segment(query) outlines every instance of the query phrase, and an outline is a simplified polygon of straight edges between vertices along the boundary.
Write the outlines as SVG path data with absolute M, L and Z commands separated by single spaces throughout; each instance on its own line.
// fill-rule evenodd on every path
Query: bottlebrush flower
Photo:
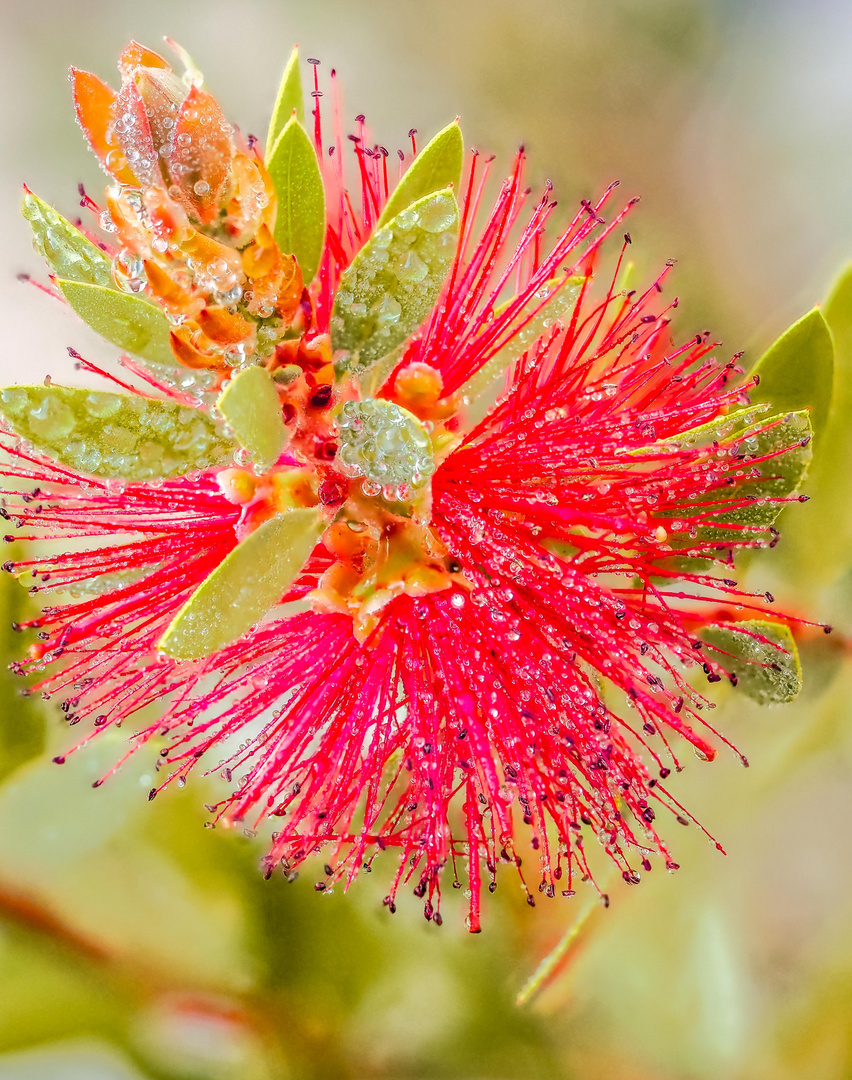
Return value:
M 302 126 L 302 93 L 295 53 L 284 77 L 265 152 L 227 123 L 190 61 L 181 77 L 159 56 L 132 43 L 121 56 L 118 94 L 87 73 L 72 73 L 78 120 L 111 180 L 97 232 L 75 227 L 27 191 L 23 208 L 63 298 L 119 349 L 133 385 L 102 371 L 123 393 L 44 386 L 9 387 L 0 394 L 8 478 L 4 514 L 26 538 L 54 540 L 53 552 L 5 566 L 48 603 L 26 626 L 37 638 L 18 670 L 40 672 L 37 691 L 61 698 L 69 722 L 91 734 L 133 720 L 132 750 L 154 740 L 165 786 L 210 759 L 234 789 L 212 812 L 222 824 L 275 822 L 266 868 L 291 874 L 314 853 L 326 867 L 317 889 L 351 880 L 386 848 L 396 853 L 387 906 L 409 884 L 437 922 L 443 870 L 469 889 L 469 928 L 479 930 L 482 882 L 493 891 L 500 861 L 520 865 L 519 846 L 531 842 L 538 859 L 526 872 L 532 891 L 572 894 L 576 878 L 590 876 L 583 840 L 592 835 L 631 883 L 655 853 L 676 868 L 654 821 L 659 808 L 685 815 L 665 783 L 685 742 L 709 760 L 720 742 L 697 682 L 731 676 L 764 701 L 790 698 L 799 684 L 788 628 L 741 617 L 767 601 L 740 591 L 730 576 L 734 551 L 773 543 L 773 518 L 794 495 L 810 457 L 808 413 L 770 415 L 747 397 L 756 385 L 703 334 L 675 347 L 661 290 L 669 268 L 643 292 L 622 283 L 626 233 L 612 274 L 601 276 L 603 243 L 621 235 L 630 204 L 604 219 L 615 188 L 582 205 L 554 242 L 547 240 L 555 208 L 548 186 L 537 202 L 523 183 L 524 152 L 485 211 L 492 161 L 465 155 L 457 122 L 401 164 L 395 186 L 388 153 L 365 138 L 324 132 L 316 65 L 312 140 Z

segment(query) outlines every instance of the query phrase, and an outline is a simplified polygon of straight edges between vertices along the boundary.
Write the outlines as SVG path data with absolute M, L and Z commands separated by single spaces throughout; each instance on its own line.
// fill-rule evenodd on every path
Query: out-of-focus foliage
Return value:
M 529 907 L 508 874 L 490 903 L 484 933 L 472 938 L 462 928 L 463 905 L 447 898 L 443 928 L 425 924 L 414 901 L 391 917 L 381 903 L 381 881 L 364 877 L 351 894 L 318 895 L 310 878 L 261 880 L 262 838 L 204 829 L 203 801 L 216 799 L 216 778 L 145 801 L 154 777 L 152 756 L 135 756 L 99 789 L 90 787 L 128 747 L 122 738 L 104 736 L 59 767 L 49 761 L 74 738 L 52 707 L 22 696 L 19 676 L 0 681 L 0 1077 L 149 1077 L 158 1080 L 276 1080 L 280 1077 L 643 1080 L 840 1080 L 852 1074 L 852 870 L 846 853 L 852 743 L 852 270 L 845 272 L 820 308 L 836 347 L 830 399 L 819 379 L 822 426 L 803 488 L 811 500 L 779 515 L 780 544 L 740 567 L 743 587 L 773 591 L 780 609 L 835 624 L 832 636 L 804 625 L 796 630 L 804 690 L 793 703 L 763 709 L 729 685 L 716 685 L 712 721 L 751 760 L 747 773 L 722 754 L 714 765 L 689 760 L 675 793 L 727 850 L 723 857 L 697 825 L 665 827 L 681 869 L 672 876 L 655 869 L 637 888 L 611 885 L 608 910 L 589 891 Z M 240 8 L 151 0 L 142 11 L 95 0 L 85 14 L 47 0 L 8 11 L 7 101 L 29 98 L 6 117 L 15 144 L 0 177 L 13 218 L 24 160 L 37 189 L 58 200 L 71 172 L 101 184 L 60 101 L 68 62 L 100 69 L 129 33 L 146 40 L 171 32 L 196 52 L 232 113 L 264 121 L 287 48 L 295 38 L 346 75 L 347 110 L 396 117 L 399 145 L 411 123 L 428 132 L 457 107 L 476 146 L 508 156 L 521 139 L 530 147 L 530 180 L 553 177 L 563 212 L 617 174 L 646 197 L 632 229 L 641 272 L 677 254 L 681 337 L 709 326 L 755 358 L 795 315 L 819 301 L 823 274 L 848 234 L 819 217 L 820 207 L 846 205 L 847 168 L 805 197 L 796 186 L 817 142 L 792 147 L 782 139 L 802 98 L 788 59 L 807 55 L 801 42 L 848 26 L 840 4 L 732 4 L 717 0 L 496 0 L 420 5 L 245 1 Z M 60 365 L 61 345 L 96 346 L 40 296 L 35 302 L 9 282 L 5 382 L 20 381 L 21 365 Z M 9 629 L 30 602 L 25 587 L 0 577 L 0 653 L 20 657 L 27 640 Z M 719 142 L 722 121 L 737 130 L 746 99 L 753 111 L 738 144 Z M 807 349 L 791 368 L 811 390 Z M 835 114 L 827 138 L 838 148 L 847 130 Z M 729 160 L 713 156 L 717 145 L 741 147 Z M 293 111 L 286 88 L 277 132 Z M 786 410 L 816 404 L 798 397 L 781 403 Z M 843 93 L 827 73 L 825 93 Z

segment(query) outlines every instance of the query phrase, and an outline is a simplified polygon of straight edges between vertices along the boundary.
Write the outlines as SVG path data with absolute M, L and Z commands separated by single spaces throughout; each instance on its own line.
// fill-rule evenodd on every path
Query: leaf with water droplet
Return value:
M 0 418 L 15 434 L 31 443 L 46 456 L 76 470 L 101 477 L 138 481 L 179 475 L 229 463 L 236 445 L 218 434 L 212 421 L 201 411 L 174 403 L 135 396 L 51 385 L 6 387 L 0 390 Z
M 277 604 L 300 573 L 328 524 L 317 508 L 299 508 L 279 514 L 263 523 L 238 544 L 193 594 L 171 623 L 158 646 L 164 654 L 176 659 L 200 659 L 210 655 L 241 637 Z
M 71 307 L 98 334 L 121 349 L 154 362 L 175 366 L 176 362 L 170 343 L 170 323 L 161 308 L 143 297 L 94 284 L 57 279 L 57 284 Z
M 295 112 L 297 121 L 303 126 L 305 121 L 304 110 L 304 95 L 299 63 L 299 51 L 297 45 L 292 51 L 281 81 L 272 114 L 266 144 L 266 157 L 270 156 L 276 140 Z
M 583 277 L 551 278 L 519 307 L 497 339 L 506 341 L 492 357 L 459 388 L 459 393 L 473 401 L 497 378 L 513 364 L 558 321 L 574 308 L 584 281 Z M 494 309 L 495 322 L 511 308 L 519 302 L 517 296 Z M 507 333 L 512 335 L 506 340 Z
M 53 272 L 61 278 L 98 286 L 113 287 L 110 258 L 58 212 L 26 188 L 22 205 L 22 214 L 31 225 L 35 250 L 50 263 Z
M 707 659 L 716 662 L 737 679 L 737 688 L 761 705 L 791 702 L 802 688 L 801 670 L 797 648 L 790 629 L 786 625 L 763 620 L 752 620 L 730 625 L 713 625 L 703 630 L 700 636 L 711 648 L 704 651 Z
M 834 369 L 834 346 L 830 330 L 821 311 L 815 308 L 792 325 L 769 349 L 758 362 L 752 373 L 760 376 L 760 383 L 749 395 L 753 402 L 769 402 L 776 411 L 810 409 L 812 427 L 818 437 L 825 425 L 831 403 Z
M 426 319 L 439 296 L 455 253 L 459 229 L 458 205 L 451 189 L 445 189 L 418 200 L 373 234 L 342 276 L 335 299 L 331 322 L 332 345 L 337 355 L 335 365 L 339 375 L 346 369 L 357 376 L 405 341 Z
M 698 538 L 683 537 L 682 546 L 691 547 L 696 540 L 722 542 L 753 540 L 775 522 L 786 503 L 771 500 L 790 498 L 797 491 L 805 477 L 812 458 L 812 427 L 807 410 L 755 419 L 756 409 L 746 408 L 682 434 L 677 441 L 685 447 L 713 444 L 723 440 L 735 449 L 735 456 L 719 457 L 717 486 L 708 490 L 703 499 L 703 523 L 698 526 Z M 696 510 L 694 502 L 685 502 L 660 513 L 663 518 L 676 518 L 682 515 L 695 516 Z M 677 533 L 669 536 L 670 544 L 680 546 Z
M 277 138 L 267 160 L 267 167 L 275 188 L 277 203 L 274 237 L 281 251 L 296 257 L 306 284 L 310 283 L 317 271 L 322 253 L 326 227 L 324 190 L 320 168 L 314 148 L 306 132 L 296 118 L 291 117 Z
M 458 192 L 460 183 L 464 157 L 464 144 L 459 124 L 456 120 L 436 134 L 432 140 L 419 152 L 390 195 L 379 219 L 378 227 L 385 225 L 406 207 L 427 195 L 451 186 Z
M 265 471 L 276 462 L 287 439 L 287 433 L 283 420 L 280 400 L 272 377 L 263 367 L 253 366 L 236 373 L 226 385 L 217 403 L 217 407 L 234 434 L 236 441 L 251 454 L 256 464 Z

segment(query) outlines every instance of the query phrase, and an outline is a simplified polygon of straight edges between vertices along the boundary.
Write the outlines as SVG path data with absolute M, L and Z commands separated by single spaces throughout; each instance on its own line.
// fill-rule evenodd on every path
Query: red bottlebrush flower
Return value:
M 720 742 L 694 678 L 760 677 L 788 660 L 787 639 L 760 622 L 720 624 L 719 603 L 763 611 L 766 599 L 742 593 L 730 577 L 734 551 L 772 543 L 774 515 L 794 494 L 808 460 L 807 414 L 771 416 L 747 399 L 754 384 L 703 335 L 673 346 L 661 290 L 669 268 L 644 291 L 627 290 L 616 267 L 599 285 L 602 245 L 620 232 L 628 206 L 603 219 L 615 187 L 581 208 L 553 243 L 547 237 L 555 207 L 548 188 L 536 202 L 523 182 L 524 152 L 484 213 L 491 162 L 472 154 L 462 181 L 462 135 L 450 124 L 390 185 L 387 152 L 358 135 L 324 144 L 317 82 L 313 143 L 301 127 L 297 66 L 288 67 L 265 156 L 226 124 L 196 75 L 182 81 L 161 58 L 134 44 L 124 53 L 118 96 L 92 76 L 75 73 L 77 114 L 114 181 L 100 223 L 121 246 L 96 245 L 29 193 L 24 208 L 66 300 L 107 338 L 138 357 L 121 361 L 145 391 L 107 375 L 125 394 L 16 386 L 0 393 L 10 489 L 2 512 L 20 538 L 56 540 L 56 553 L 6 565 L 48 603 L 24 628 L 38 632 L 22 669 L 41 671 L 40 693 L 61 698 L 70 724 L 85 724 L 79 744 L 157 703 L 161 715 L 130 734 L 131 751 L 155 739 L 165 786 L 212 757 L 234 790 L 213 812 L 222 823 L 275 823 L 265 870 L 293 871 L 315 853 L 327 867 L 318 889 L 370 869 L 379 851 L 395 864 L 386 903 L 393 911 L 400 886 L 410 886 L 439 923 L 442 874 L 468 882 L 470 930 L 479 930 L 482 883 L 493 891 L 500 862 L 516 864 L 519 829 L 539 853 L 532 890 L 571 895 L 576 877 L 589 876 L 583 837 L 596 836 L 627 881 L 636 881 L 654 852 L 676 867 L 654 820 L 659 809 L 685 814 L 665 783 L 685 742 L 709 760 Z M 345 147 L 354 151 L 358 196 L 346 185 Z

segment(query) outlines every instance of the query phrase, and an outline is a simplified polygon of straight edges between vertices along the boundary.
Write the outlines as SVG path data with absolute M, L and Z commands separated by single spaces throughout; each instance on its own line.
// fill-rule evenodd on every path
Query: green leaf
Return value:
M 10 572 L 0 575 L 0 664 L 4 670 L 0 678 L 0 780 L 4 779 L 20 765 L 41 753 L 45 743 L 45 711 L 40 699 L 24 695 L 27 685 L 27 680 L 9 674 L 6 670 L 11 662 L 19 656 L 22 650 L 22 637 L 13 631 L 13 626 L 25 620 L 31 602 L 26 591 Z M 18 550 L 9 550 L 6 554 L 10 561 L 23 554 Z
M 760 376 L 760 383 L 750 395 L 752 402 L 770 402 L 776 411 L 810 409 L 812 427 L 818 438 L 827 421 L 833 389 L 834 346 L 830 330 L 820 310 L 815 308 L 791 326 L 769 349 L 759 361 L 752 373 Z
M 170 402 L 112 393 L 51 385 L 47 386 L 16 386 L 0 389 L 0 417 L 15 434 L 31 443 L 45 455 L 77 470 L 97 476 L 137 481 L 178 475 L 227 463 L 231 458 L 235 445 L 219 435 L 212 421 L 202 412 Z
M 332 344 L 335 351 L 346 353 L 335 360 L 338 373 L 348 369 L 358 375 L 401 344 L 420 326 L 435 304 L 450 268 L 457 244 L 459 223 L 457 202 L 452 192 L 446 189 L 418 200 L 373 234 L 342 276 L 335 300 L 331 321 Z
M 291 117 L 277 138 L 267 161 L 267 167 L 274 184 L 277 198 L 277 211 L 274 232 L 275 239 L 281 251 L 296 257 L 306 284 L 310 283 L 317 271 L 322 252 L 326 228 L 324 191 L 320 167 L 311 140 L 296 118 Z
M 701 636 L 714 652 L 707 657 L 718 663 L 737 680 L 737 688 L 761 705 L 791 702 L 800 692 L 802 684 L 798 652 L 790 630 L 786 625 L 760 620 L 754 620 L 725 626 L 715 625 L 702 631 Z
M 784 504 L 767 500 L 789 497 L 795 493 L 804 478 L 812 457 L 811 441 L 812 430 L 808 411 L 801 411 L 754 421 L 756 409 L 744 409 L 701 426 L 679 437 L 678 442 L 688 446 L 704 443 L 709 444 L 722 439 L 736 441 L 735 456 L 730 459 L 731 469 L 719 477 L 719 487 L 708 491 L 705 501 L 715 503 L 705 508 L 705 523 L 699 529 L 698 539 L 725 542 L 750 538 L 748 533 L 768 529 L 784 508 Z M 682 513 L 696 514 L 695 504 L 683 503 L 683 510 L 669 509 L 659 516 L 677 518 Z M 745 532 L 728 525 L 747 525 L 753 528 Z M 731 488 L 724 480 L 737 477 L 737 485 Z M 684 534 L 684 546 L 690 546 L 695 540 Z M 671 535 L 670 542 L 677 542 L 677 533 Z M 757 460 L 771 454 L 766 461 Z M 752 460 L 754 465 L 743 469 Z
M 513 319 L 511 326 L 519 326 L 540 307 L 537 313 L 523 326 L 515 332 L 511 339 L 476 372 L 458 391 L 471 402 L 502 374 L 548 330 L 564 315 L 573 309 L 585 279 L 575 277 L 570 279 L 554 278 L 545 283 L 540 290 L 524 304 Z M 514 302 L 514 298 L 495 308 L 494 316 L 498 317 Z M 512 330 L 510 326 L 501 336 Z
M 417 155 L 390 196 L 379 219 L 378 227 L 385 225 L 403 209 L 427 195 L 451 186 L 459 190 L 464 157 L 464 143 L 457 119 L 439 132 Z
M 276 462 L 287 439 L 287 433 L 283 420 L 280 400 L 272 376 L 262 367 L 254 366 L 241 370 L 229 380 L 217 403 L 217 408 L 232 431 L 237 442 L 250 453 L 256 464 L 265 471 Z
M 266 144 L 266 156 L 269 157 L 278 136 L 292 117 L 295 110 L 297 122 L 304 126 L 305 121 L 304 108 L 304 96 L 299 64 L 298 45 L 292 51 L 281 81 L 271 119 Z
M 121 349 L 157 363 L 177 365 L 170 344 L 170 325 L 162 309 L 143 297 L 107 288 L 101 285 L 57 279 L 57 283 L 72 309 L 101 336 Z
M 32 227 L 34 247 L 39 254 L 47 260 L 55 274 L 64 279 L 113 288 L 111 259 L 59 213 L 26 188 L 21 211 Z
M 299 508 L 281 513 L 266 521 L 239 543 L 199 587 L 175 617 L 158 646 L 166 655 L 176 659 L 201 659 L 236 641 L 273 608 L 298 576 L 328 524 L 316 508 Z
M 784 542 L 780 551 L 788 573 L 795 576 L 795 580 L 810 588 L 836 581 L 852 566 L 852 501 L 849 497 L 848 479 L 852 473 L 852 264 L 837 279 L 823 308 L 835 344 L 835 358 L 833 392 L 827 424 L 816 440 L 814 465 L 808 480 L 808 492 L 811 498 L 805 513 L 790 515 L 786 524 Z M 843 606 L 835 602 L 822 613 L 833 621 L 848 625 Z

